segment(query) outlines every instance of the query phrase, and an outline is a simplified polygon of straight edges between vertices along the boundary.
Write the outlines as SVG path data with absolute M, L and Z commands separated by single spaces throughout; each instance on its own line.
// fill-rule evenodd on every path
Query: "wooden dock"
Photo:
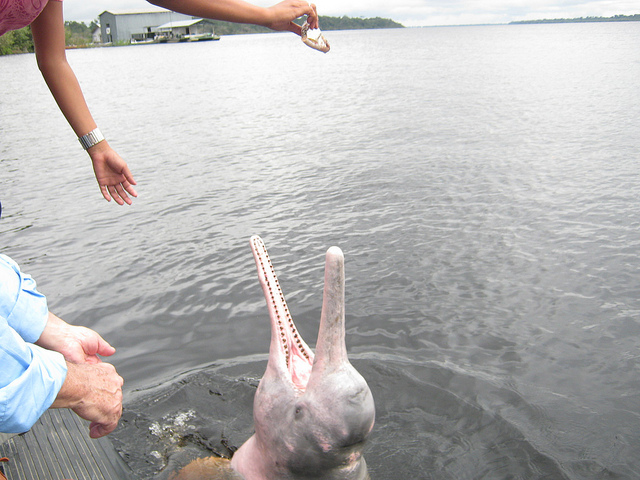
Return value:
M 137 478 L 118 454 L 107 436 L 100 439 L 90 439 L 88 423 L 69 410 L 63 409 L 56 410 L 52 409 L 46 412 L 29 432 L 15 436 L 0 445 L 0 457 L 7 457 L 9 461 L 0 465 L 9 480 L 133 480 Z

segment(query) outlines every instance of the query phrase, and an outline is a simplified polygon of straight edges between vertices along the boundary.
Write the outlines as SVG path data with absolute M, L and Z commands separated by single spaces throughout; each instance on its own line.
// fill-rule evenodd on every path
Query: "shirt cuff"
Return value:
M 60 353 L 48 350 L 29 344 L 33 356 L 29 367 L 17 378 L 6 386 L 0 389 L 0 431 L 4 433 L 20 433 L 28 431 L 39 418 L 54 402 L 66 378 L 67 368 L 66 362 Z
M 11 313 L 7 319 L 8 324 L 28 343 L 35 343 L 41 335 L 46 325 L 48 318 L 48 307 L 46 297 L 36 290 L 36 282 L 28 275 L 22 275 L 21 289 L 17 301 Z
M 33 343 L 38 340 L 44 329 L 48 319 L 48 307 L 46 297 L 38 291 L 35 280 L 29 275 L 22 272 L 16 262 L 4 255 L 0 255 L 0 278 L 4 284 L 0 290 L 3 294 L 2 300 L 8 307 L 4 314 L 9 325 L 28 343 Z

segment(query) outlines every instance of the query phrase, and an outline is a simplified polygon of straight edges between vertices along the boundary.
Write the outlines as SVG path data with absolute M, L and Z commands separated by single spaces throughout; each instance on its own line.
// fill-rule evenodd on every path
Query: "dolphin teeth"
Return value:
M 251 238 L 251 244 L 266 298 L 276 326 L 280 331 L 280 338 L 287 368 L 294 369 L 294 357 L 298 356 L 309 361 L 313 358 L 313 354 L 308 349 L 298 332 L 285 299 L 283 292 L 276 275 L 274 266 L 271 262 L 270 257 L 262 240 L 257 235 Z

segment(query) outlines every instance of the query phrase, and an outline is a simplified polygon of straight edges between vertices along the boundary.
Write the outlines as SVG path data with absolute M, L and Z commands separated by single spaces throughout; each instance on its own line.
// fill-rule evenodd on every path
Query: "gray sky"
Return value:
M 626 15 L 640 13 L 640 5 L 638 0 L 348 0 L 314 0 L 320 15 L 364 17 L 378 17 L 390 18 L 408 26 L 457 25 L 464 24 L 507 23 L 513 20 L 552 18 L 567 18 L 591 16 L 610 16 L 618 14 Z M 65 20 L 89 21 L 94 19 L 105 10 L 148 10 L 154 7 L 144 0 L 64 0 Z M 248 0 L 257 5 L 269 6 L 280 0 Z

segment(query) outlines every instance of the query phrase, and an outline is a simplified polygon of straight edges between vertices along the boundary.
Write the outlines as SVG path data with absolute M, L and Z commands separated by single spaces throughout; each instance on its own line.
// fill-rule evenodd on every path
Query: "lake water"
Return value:
M 96 329 L 119 350 L 111 359 L 125 379 L 126 406 L 121 429 L 111 436 L 142 479 L 185 456 L 225 453 L 252 434 L 251 404 L 269 345 L 269 322 L 247 240 L 255 232 L 265 239 L 298 328 L 314 345 L 321 305 L 324 252 L 336 244 L 346 253 L 347 343 L 354 364 L 368 381 L 376 401 L 376 424 L 365 454 L 373 479 L 640 479 L 640 23 L 493 26 L 327 32 L 333 50 L 325 56 L 306 47 L 289 33 L 224 37 L 218 42 L 77 50 L 67 52 L 95 118 L 114 148 L 128 161 L 138 183 L 139 198 L 128 208 L 102 201 L 89 162 L 44 85 L 32 55 L 0 57 L 0 248 L 34 276 L 58 316 Z

